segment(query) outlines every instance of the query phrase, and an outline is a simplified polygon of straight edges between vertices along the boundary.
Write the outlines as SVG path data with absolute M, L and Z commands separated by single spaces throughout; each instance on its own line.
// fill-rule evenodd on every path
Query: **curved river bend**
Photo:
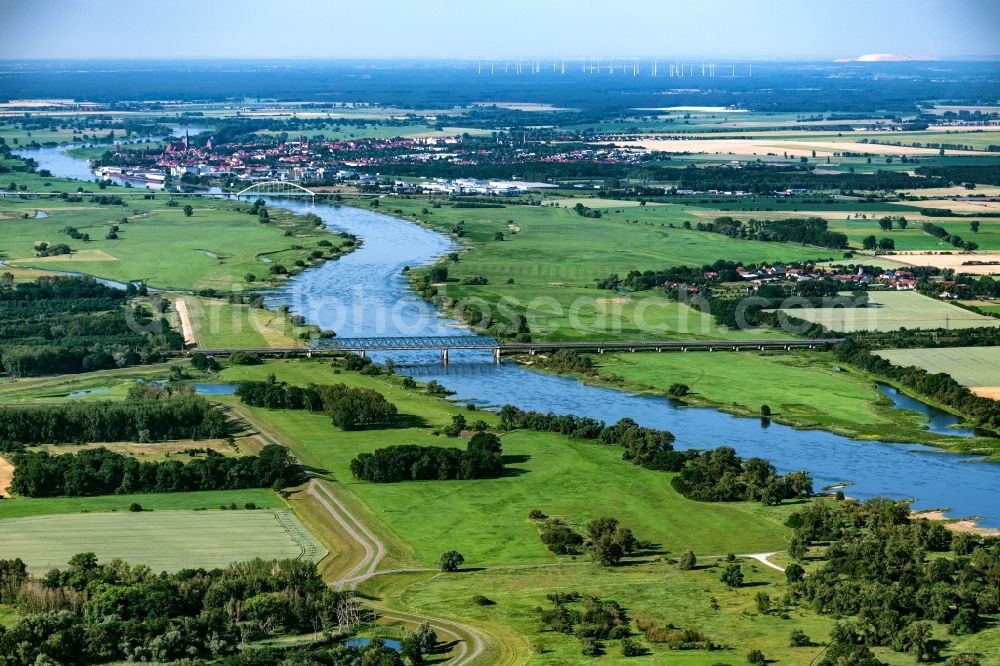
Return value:
M 709 448 L 727 444 L 744 456 L 759 456 L 769 460 L 781 471 L 809 470 L 817 488 L 843 482 L 853 483 L 848 493 L 856 497 L 887 496 L 899 499 L 916 498 L 915 508 L 948 507 L 952 516 L 980 516 L 984 526 L 1000 527 L 1000 503 L 992 499 L 1000 483 L 1000 465 L 980 462 L 924 446 L 853 440 L 822 431 L 800 431 L 775 423 L 765 427 L 759 419 L 734 417 L 714 409 L 678 407 L 665 398 L 635 395 L 620 391 L 584 385 L 574 379 L 534 372 L 509 361 L 493 366 L 488 352 L 453 351 L 447 369 L 440 366 L 436 352 L 391 353 L 401 371 L 425 381 L 435 379 L 456 392 L 456 398 L 484 405 L 512 404 L 520 408 L 591 416 L 611 423 L 627 415 L 643 425 L 670 430 L 676 435 L 678 448 Z M 394 217 L 356 208 L 300 202 L 284 199 L 269 202 L 297 213 L 317 213 L 332 230 L 353 233 L 365 241 L 360 250 L 301 273 L 267 297 L 269 305 L 288 305 L 292 312 L 343 337 L 448 334 L 470 334 L 462 325 L 445 317 L 409 290 L 402 268 L 430 263 L 455 246 L 443 235 Z M 80 159 L 72 169 L 61 169 L 69 158 L 57 150 L 43 149 L 30 155 L 56 175 L 79 175 Z

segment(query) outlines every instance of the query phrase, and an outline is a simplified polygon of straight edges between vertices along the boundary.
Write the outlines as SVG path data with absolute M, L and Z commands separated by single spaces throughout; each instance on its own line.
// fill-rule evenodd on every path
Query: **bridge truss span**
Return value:
M 469 336 L 439 336 L 332 338 L 324 339 L 316 342 L 313 348 L 320 349 L 358 351 L 442 349 L 492 349 L 503 346 L 492 337 L 468 335 Z

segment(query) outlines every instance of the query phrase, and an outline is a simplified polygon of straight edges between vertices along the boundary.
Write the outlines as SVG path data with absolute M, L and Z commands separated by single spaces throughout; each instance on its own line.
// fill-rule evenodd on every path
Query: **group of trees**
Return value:
M 576 439 L 595 440 L 606 444 L 623 448 L 623 459 L 646 468 L 664 471 L 679 471 L 691 454 L 673 450 L 674 435 L 668 431 L 654 429 L 640 426 L 632 419 L 624 418 L 611 426 L 607 426 L 601 421 L 592 418 L 521 410 L 510 405 L 504 405 L 500 412 L 500 429 L 509 430 L 521 429 L 545 432 L 556 432 Z
M 851 501 L 814 503 L 791 515 L 787 524 L 795 530 L 795 539 L 807 545 L 817 542 L 829 544 L 822 555 L 824 563 L 805 577 L 797 577 L 792 584 L 792 596 L 821 613 L 854 618 L 837 624 L 831 634 L 831 649 L 835 654 L 870 657 L 869 647 L 884 646 L 911 653 L 919 660 L 934 660 L 942 643 L 932 639 L 933 623 L 946 624 L 948 633 L 956 635 L 975 633 L 985 626 L 984 616 L 1000 611 L 1000 540 L 968 534 L 954 535 L 937 522 L 910 519 L 909 503 L 877 498 L 863 502 Z M 834 660 L 828 663 L 878 663 Z
M 403 481 L 493 478 L 503 475 L 504 469 L 501 441 L 494 433 L 478 432 L 468 442 L 466 450 L 433 446 L 403 445 L 390 446 L 359 454 L 350 463 L 351 472 L 356 479 L 379 483 L 386 483 Z
M 699 223 L 697 229 L 718 233 L 735 238 L 763 241 L 800 243 L 834 249 L 844 249 L 848 247 L 848 238 L 844 233 L 828 231 L 828 221 L 819 217 L 795 218 L 768 220 L 750 220 L 744 223 L 729 216 L 722 216 L 707 224 Z
M 672 485 L 685 496 L 700 501 L 758 501 L 770 505 L 780 504 L 783 500 L 809 496 L 813 493 L 812 479 L 804 472 L 795 472 L 779 476 L 774 466 L 765 460 L 756 457 L 741 459 L 731 447 L 720 447 L 693 456 L 677 477 L 673 478 Z
M 961 237 L 956 234 L 952 234 L 942 227 L 938 225 L 928 222 L 924 222 L 921 226 L 922 230 L 927 233 L 941 239 L 962 250 L 971 252 L 978 249 L 978 244 L 970 241 L 964 241 Z
M 276 445 L 266 445 L 257 456 L 225 456 L 210 450 L 206 457 L 197 457 L 186 463 L 179 461 L 141 462 L 133 457 L 117 453 L 104 448 L 86 449 L 74 454 L 51 455 L 45 451 L 16 453 L 13 460 L 15 469 L 11 489 L 16 493 L 27 497 L 70 496 L 196 491 L 251 488 L 281 488 L 301 484 L 304 478 L 301 468 L 293 461 L 286 448 Z
M 976 395 L 945 373 L 931 373 L 924 369 L 914 366 L 898 366 L 871 352 L 871 342 L 852 335 L 834 348 L 834 355 L 839 360 L 853 365 L 873 374 L 890 379 L 937 402 L 948 406 L 958 411 L 968 420 L 982 427 L 993 429 L 1000 429 L 1000 402 Z M 918 338 L 930 342 L 931 338 Z M 933 346 L 925 342 L 925 346 Z
M 163 360 L 165 350 L 180 348 L 184 340 L 144 306 L 140 307 L 132 298 L 141 294 L 137 289 L 120 290 L 107 287 L 90 278 L 62 277 L 42 277 L 33 282 L 14 284 L 12 280 L 0 279 L 0 368 L 15 377 L 98 370 Z
M 264 381 L 242 381 L 237 385 L 236 394 L 243 403 L 251 406 L 281 409 L 305 409 L 316 412 L 322 412 L 331 418 L 334 425 L 346 431 L 374 427 L 383 427 L 393 424 L 397 414 L 397 408 L 380 393 L 371 389 L 351 387 L 341 383 L 330 385 L 310 385 L 304 388 L 276 381 L 273 374 Z
M 186 569 L 176 573 L 157 573 L 144 566 L 131 566 L 119 560 L 101 564 L 91 552 L 72 556 L 67 568 L 50 570 L 42 579 L 30 579 L 22 574 L 23 563 L 0 561 L 0 588 L 12 570 L 15 578 L 7 586 L 15 590 L 17 620 L 8 628 L 0 627 L 0 666 L 31 666 L 43 664 L 94 664 L 114 661 L 147 662 L 201 661 L 233 658 L 232 663 L 279 663 L 283 658 L 270 648 L 240 650 L 241 645 L 269 637 L 324 631 L 345 631 L 367 617 L 350 594 L 334 590 L 323 581 L 313 562 L 298 560 L 255 560 L 233 564 L 222 570 Z M 362 649 L 326 645 L 321 649 L 328 660 L 319 663 L 360 664 Z M 371 664 L 403 666 L 400 657 L 379 643 L 377 649 L 389 654 L 367 654 Z
M 226 417 L 202 397 L 194 395 L 192 391 L 163 389 L 155 385 L 135 386 L 125 401 L 72 402 L 38 406 L 0 406 L 0 450 L 13 450 L 27 444 L 113 442 L 117 441 L 150 442 L 174 439 L 199 439 L 224 437 L 227 433 Z
M 651 544 L 637 540 L 630 528 L 624 526 L 615 517 L 601 517 L 592 519 L 586 526 L 586 539 L 560 518 L 548 518 L 540 511 L 534 509 L 528 517 L 539 521 L 540 539 L 552 553 L 563 555 L 574 555 L 584 548 L 590 551 L 595 561 L 604 566 L 613 566 L 619 563 L 624 556 L 631 554 L 642 548 L 647 548 Z
M 580 640 L 582 655 L 594 657 L 604 654 L 605 648 L 603 641 L 612 640 L 622 640 L 623 646 L 630 643 L 630 620 L 625 609 L 617 601 L 590 596 L 581 596 L 578 592 L 555 593 L 547 594 L 547 598 L 553 607 L 549 609 L 538 609 L 540 623 L 542 627 L 552 631 L 574 636 Z

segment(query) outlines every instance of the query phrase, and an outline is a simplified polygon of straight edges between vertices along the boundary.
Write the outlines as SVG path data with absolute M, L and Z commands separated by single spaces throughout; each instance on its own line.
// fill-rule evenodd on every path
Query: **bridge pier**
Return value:
M 448 348 L 441 348 L 440 352 L 441 354 L 441 364 L 444 368 L 448 366 Z
M 493 360 L 494 364 L 499 365 L 501 364 L 501 349 L 498 347 L 493 349 Z
M 362 349 L 363 350 L 359 350 L 358 353 L 359 357 L 363 359 L 366 358 L 366 350 Z

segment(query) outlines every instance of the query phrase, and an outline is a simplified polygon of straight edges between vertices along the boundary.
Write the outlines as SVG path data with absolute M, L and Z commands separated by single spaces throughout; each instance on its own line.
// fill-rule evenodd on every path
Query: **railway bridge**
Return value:
M 602 353 L 606 351 L 679 351 L 683 352 L 694 351 L 789 350 L 798 348 L 825 349 L 837 344 L 842 340 L 835 338 L 815 338 L 716 340 L 691 339 L 687 340 L 581 341 L 501 342 L 489 336 L 464 335 L 458 336 L 324 338 L 302 347 L 280 348 L 194 348 L 176 352 L 180 354 L 200 353 L 210 355 L 226 356 L 238 352 L 253 353 L 261 355 L 303 355 L 307 356 L 331 354 L 349 351 L 364 357 L 368 352 L 430 350 L 439 351 L 442 364 L 447 366 L 450 350 L 480 350 L 492 352 L 494 363 L 500 363 L 502 351 L 534 354 L 539 352 L 569 349 Z

